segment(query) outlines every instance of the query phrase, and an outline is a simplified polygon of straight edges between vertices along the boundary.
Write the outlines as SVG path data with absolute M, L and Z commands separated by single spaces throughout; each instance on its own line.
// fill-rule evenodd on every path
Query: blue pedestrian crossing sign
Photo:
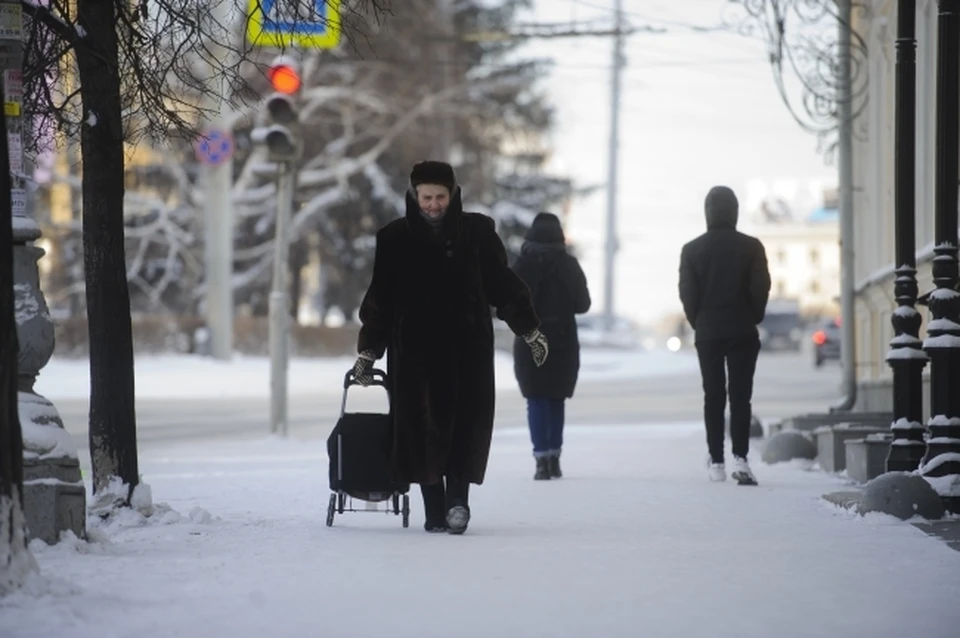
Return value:
M 227 161 L 232 157 L 234 149 L 234 144 L 232 136 L 229 132 L 215 129 L 210 129 L 200 134 L 195 141 L 195 148 L 198 159 L 205 164 L 215 166 L 219 166 Z
M 339 45 L 341 28 L 340 19 L 340 0 L 249 0 L 247 16 L 247 39 L 252 45 L 257 46 L 282 48 L 295 46 L 317 49 L 330 49 Z

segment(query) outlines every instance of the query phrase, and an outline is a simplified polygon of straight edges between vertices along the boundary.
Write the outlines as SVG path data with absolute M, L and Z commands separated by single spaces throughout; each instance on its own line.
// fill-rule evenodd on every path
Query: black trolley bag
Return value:
M 340 416 L 327 441 L 327 448 L 329 460 L 329 484 L 332 491 L 327 509 L 326 526 L 332 526 L 336 513 L 369 511 L 402 514 L 402 524 L 404 528 L 409 527 L 409 484 L 399 483 L 393 479 L 391 472 L 391 462 L 393 443 L 393 421 L 391 413 L 346 412 L 347 395 L 351 386 L 359 385 L 351 368 L 344 377 Z M 390 389 L 386 373 L 374 367 L 369 372 L 373 379 L 370 385 L 382 387 L 390 397 Z M 392 501 L 387 509 L 353 509 L 352 499 L 373 503 Z

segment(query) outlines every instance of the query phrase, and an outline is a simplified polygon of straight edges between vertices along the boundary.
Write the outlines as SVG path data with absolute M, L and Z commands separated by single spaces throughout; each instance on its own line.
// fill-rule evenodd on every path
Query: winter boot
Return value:
M 555 454 L 549 457 L 549 467 L 550 477 L 553 479 L 557 479 L 563 476 L 560 466 L 559 459 L 559 454 Z
M 726 474 L 724 464 L 714 462 L 710 456 L 708 455 L 706 462 L 710 481 L 717 482 L 722 482 L 726 480 Z
M 548 480 L 551 478 L 550 465 L 550 459 L 547 457 L 535 457 L 536 469 L 534 477 L 534 480 Z
M 470 512 L 468 501 L 469 482 L 447 477 L 447 508 L 446 519 L 447 531 L 451 534 L 459 535 L 466 531 L 470 518 Z
M 428 532 L 432 533 L 447 532 L 447 526 L 445 518 L 445 493 L 443 481 L 430 485 L 421 485 L 421 491 L 423 496 L 425 517 L 424 529 Z

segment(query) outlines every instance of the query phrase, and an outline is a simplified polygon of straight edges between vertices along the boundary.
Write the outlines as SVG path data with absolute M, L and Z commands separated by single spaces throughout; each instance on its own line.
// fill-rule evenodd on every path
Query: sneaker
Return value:
M 732 473 L 732 478 L 740 484 L 747 485 L 756 485 L 757 483 L 756 479 L 749 466 L 747 459 L 742 457 L 734 457 L 734 469 Z
M 708 455 L 706 463 L 708 471 L 708 476 L 711 481 L 716 482 L 722 482 L 726 480 L 726 475 L 724 463 L 715 463 Z

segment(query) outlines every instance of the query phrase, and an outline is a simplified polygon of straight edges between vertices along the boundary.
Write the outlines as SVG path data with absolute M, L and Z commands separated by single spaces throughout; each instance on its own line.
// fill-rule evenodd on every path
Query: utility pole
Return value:
M 207 161 L 201 174 L 204 187 L 205 242 L 205 314 L 209 338 L 210 352 L 216 360 L 230 360 L 233 348 L 233 317 L 234 313 L 232 281 L 233 269 L 233 235 L 234 213 L 230 196 L 233 184 L 233 163 L 231 154 L 216 162 Z M 209 62 L 208 91 L 214 91 L 219 84 L 218 115 L 213 123 L 201 132 L 206 135 L 217 134 L 229 138 L 231 132 L 226 124 L 230 115 L 227 101 L 231 96 L 222 94 L 228 90 L 227 83 L 222 81 L 224 74 L 214 72 L 219 68 L 229 68 L 239 48 L 231 44 L 225 46 L 211 38 L 207 45 L 209 53 L 215 61 Z M 214 0 L 215 4 L 211 9 L 212 31 L 224 33 L 228 40 L 233 32 L 234 4 L 231 0 Z
M 853 192 L 853 106 L 851 44 L 852 16 L 852 0 L 839 0 L 838 32 L 839 66 L 840 75 L 837 88 L 838 124 L 838 146 L 840 217 L 841 319 L 841 358 L 843 369 L 843 381 L 844 395 L 839 403 L 832 407 L 833 412 L 851 411 L 856 403 L 857 385 L 855 330 L 855 262 Z
M 618 179 L 619 131 L 621 78 L 625 60 L 623 53 L 624 34 L 623 29 L 624 24 L 622 8 L 622 0 L 615 0 L 615 29 L 613 47 L 612 74 L 611 78 L 610 133 L 608 157 L 607 209 L 605 251 L 604 308 L 604 322 L 606 331 L 611 331 L 614 324 L 615 269 L 618 244 L 616 229 Z

